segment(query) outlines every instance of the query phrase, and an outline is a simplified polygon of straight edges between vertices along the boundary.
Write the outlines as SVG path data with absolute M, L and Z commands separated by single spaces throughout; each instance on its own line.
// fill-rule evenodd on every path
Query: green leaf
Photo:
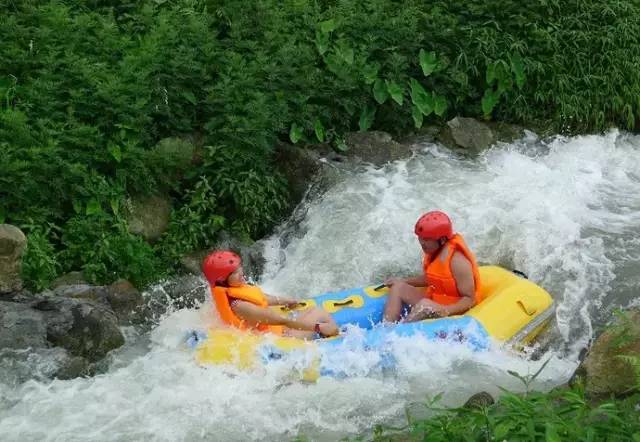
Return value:
M 548 442 L 562 442 L 562 441 L 556 430 L 555 426 L 551 423 L 546 423 L 545 428 L 545 441 Z
M 419 55 L 419 60 L 424 76 L 428 76 L 433 73 L 437 66 L 437 61 L 435 52 L 432 51 L 427 53 L 421 48 Z
M 77 200 L 73 200 L 72 203 L 72 204 L 74 211 L 76 214 L 80 214 L 82 211 L 82 204 L 81 202 Z
M 375 99 L 379 104 L 383 104 L 387 100 L 388 96 L 387 88 L 383 80 L 377 79 L 374 84 L 373 89 L 373 94 Z
M 499 92 L 495 92 L 491 89 L 486 89 L 483 97 L 481 103 L 482 110 L 485 116 L 490 116 L 492 112 L 498 101 L 500 96 Z
M 421 111 L 424 116 L 430 115 L 433 111 L 434 103 L 431 94 L 427 93 L 419 82 L 412 78 L 410 82 L 412 103 Z
M 345 138 L 340 137 L 336 137 L 335 140 L 334 146 L 335 150 L 336 150 L 340 152 L 346 152 L 350 149 L 349 148 L 344 139 Z
M 194 94 L 190 91 L 183 91 L 181 95 L 184 98 L 192 104 L 195 105 L 197 104 L 197 100 Z
M 331 19 L 319 23 L 319 25 L 321 32 L 326 33 L 330 33 L 336 29 L 336 25 L 335 20 Z
M 295 123 L 294 122 L 291 126 L 289 136 L 291 141 L 295 144 L 302 139 L 303 133 L 303 131 L 301 127 L 300 127 Z
M 524 64 L 522 57 L 518 54 L 511 57 L 511 70 L 515 76 L 516 84 L 519 89 L 522 89 L 525 81 Z
M 435 93 L 432 95 L 433 99 L 434 107 L 433 105 L 434 113 L 438 116 L 443 116 L 448 106 L 446 98 L 444 96 L 436 95 Z
M 96 199 L 92 199 L 87 203 L 86 212 L 85 210 L 86 215 L 91 215 L 98 214 L 102 212 L 101 204 Z
M 423 124 L 423 114 L 419 108 L 413 104 L 412 109 L 412 117 L 416 128 L 421 128 Z
M 111 199 L 110 202 L 110 206 L 114 215 L 118 216 L 119 214 L 119 201 L 116 199 Z
M 378 71 L 379 69 L 377 65 L 372 65 L 368 64 L 364 66 L 363 71 L 363 75 L 365 83 L 366 84 L 371 84 L 375 82 L 377 78 Z
M 491 64 L 487 65 L 486 76 L 486 82 L 488 85 L 492 85 L 496 78 L 495 71 L 495 66 L 492 62 Z
M 314 124 L 314 128 L 316 137 L 321 143 L 324 142 L 325 138 L 325 131 L 324 127 L 319 119 L 316 119 Z
M 122 154 L 120 146 L 115 144 L 110 143 L 108 147 L 109 152 L 111 155 L 116 161 L 116 162 L 120 163 L 122 159 Z
M 359 125 L 360 131 L 367 131 L 373 124 L 375 118 L 376 110 L 375 106 L 367 105 L 362 111 L 360 116 Z
M 320 55 L 324 55 L 327 51 L 329 47 L 329 35 L 325 33 L 318 31 L 316 31 L 316 36 L 315 41 L 316 47 Z
M 395 82 L 386 80 L 386 87 L 391 97 L 398 105 L 402 106 L 403 102 L 403 88 Z
M 352 65 L 354 61 L 354 51 L 348 44 L 345 40 L 341 40 L 337 42 L 335 50 L 337 55 L 349 65 Z

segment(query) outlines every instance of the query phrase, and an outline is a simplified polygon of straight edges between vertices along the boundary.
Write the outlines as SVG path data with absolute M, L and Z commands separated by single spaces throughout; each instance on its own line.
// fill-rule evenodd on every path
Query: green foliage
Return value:
M 600 130 L 614 124 L 635 130 L 640 112 L 640 44 L 640 6 L 628 0 L 606 3 L 595 1 L 565 2 L 497 0 L 460 2 L 404 0 L 341 1 L 267 0 L 258 2 L 195 0 L 121 2 L 0 0 L 3 17 L 0 29 L 0 179 L 0 220 L 24 227 L 42 253 L 60 265 L 50 267 L 43 274 L 90 265 L 89 275 L 101 280 L 133 273 L 138 281 L 151 280 L 158 271 L 157 256 L 168 266 L 181 250 L 210 245 L 222 225 L 253 239 L 267 232 L 286 207 L 286 189 L 273 164 L 273 146 L 279 141 L 328 143 L 343 151 L 346 131 L 379 129 L 398 133 L 459 114 L 531 124 L 544 121 L 557 130 Z M 153 250 L 128 233 L 118 208 L 130 195 L 166 193 L 176 202 L 170 230 Z M 188 136 L 210 147 L 190 161 L 172 151 L 179 143 L 156 149 L 159 140 Z M 133 258 L 150 262 L 131 264 Z M 91 229 L 105 229 L 102 236 Z
M 378 428 L 374 435 L 374 441 L 409 440 L 423 440 L 448 442 L 505 440 L 512 441 L 623 441 L 640 439 L 640 422 L 635 405 L 640 398 L 638 395 L 621 400 L 609 401 L 594 405 L 585 399 L 584 392 L 580 387 L 567 390 L 555 390 L 548 393 L 532 392 L 524 396 L 506 392 L 495 405 L 480 408 L 466 407 L 451 409 L 438 408 L 433 403 L 427 404 L 427 408 L 436 415 L 427 419 L 414 420 L 410 416 L 408 426 L 403 429 Z
M 29 289 L 40 290 L 47 288 L 57 275 L 59 270 L 59 265 L 54 248 L 49 240 L 50 232 L 37 227 L 30 232 L 26 251 L 23 257 L 22 272 L 22 277 L 27 283 Z

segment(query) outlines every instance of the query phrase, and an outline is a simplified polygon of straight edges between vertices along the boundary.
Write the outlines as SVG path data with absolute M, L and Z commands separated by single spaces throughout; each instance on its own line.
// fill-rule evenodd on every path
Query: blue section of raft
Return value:
M 490 337 L 482 325 L 474 318 L 466 316 L 443 318 L 407 323 L 381 325 L 386 296 L 370 297 L 362 287 L 338 292 L 322 294 L 312 298 L 319 308 L 333 307 L 338 309 L 331 314 L 340 327 L 355 326 L 365 330 L 355 340 L 349 332 L 336 338 L 316 340 L 320 353 L 320 375 L 339 377 L 348 376 L 340 367 L 340 355 L 346 351 L 353 352 L 375 352 L 379 357 L 379 369 L 394 369 L 397 364 L 393 355 L 394 341 L 400 338 L 418 336 L 435 341 L 439 340 L 452 344 L 468 345 L 474 352 L 489 348 Z M 297 358 L 296 351 L 287 354 L 269 344 L 265 344 L 259 351 L 260 356 L 264 363 L 285 358 Z

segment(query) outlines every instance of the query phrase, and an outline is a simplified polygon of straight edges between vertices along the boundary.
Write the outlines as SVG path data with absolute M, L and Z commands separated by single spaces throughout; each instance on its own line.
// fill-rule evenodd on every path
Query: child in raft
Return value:
M 215 251 L 205 258 L 202 269 L 209 283 L 215 304 L 222 320 L 227 324 L 244 330 L 248 329 L 260 332 L 268 332 L 280 335 L 305 339 L 312 339 L 338 335 L 338 326 L 328 312 L 314 307 L 302 313 L 296 317 L 292 315 L 284 316 L 275 310 L 268 308 L 268 306 L 279 305 L 293 307 L 299 303 L 294 299 L 272 296 L 265 293 L 258 287 L 247 284 L 241 264 L 241 257 L 230 251 Z

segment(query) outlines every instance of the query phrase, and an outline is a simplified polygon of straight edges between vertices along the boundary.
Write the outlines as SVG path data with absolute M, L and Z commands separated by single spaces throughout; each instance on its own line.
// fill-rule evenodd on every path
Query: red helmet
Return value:
M 416 223 L 415 228 L 415 233 L 419 238 L 424 239 L 438 240 L 444 237 L 450 240 L 453 236 L 453 230 L 451 220 L 444 212 L 438 211 L 430 211 L 421 216 Z
M 202 270 L 210 284 L 214 285 L 218 282 L 226 280 L 230 274 L 240 267 L 241 263 L 241 258 L 236 253 L 229 251 L 214 251 L 204 259 L 202 266 Z

